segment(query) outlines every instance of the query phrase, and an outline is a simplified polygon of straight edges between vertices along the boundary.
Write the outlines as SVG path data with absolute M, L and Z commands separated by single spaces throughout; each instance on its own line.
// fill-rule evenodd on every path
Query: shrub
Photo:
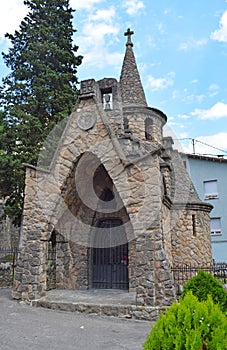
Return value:
M 143 350 L 227 350 L 227 319 L 223 312 L 220 309 L 213 301 L 210 295 L 206 301 L 199 302 L 196 296 L 195 296 L 190 292 L 178 303 L 173 303 L 166 312 L 166 314 L 161 314 L 155 325 L 152 327 L 151 331 L 143 345 Z
M 211 295 L 212 299 L 213 299 L 214 303 L 219 304 L 220 307 L 222 311 L 227 312 L 227 293 L 221 283 L 216 280 L 213 276 L 203 271 L 199 271 L 197 275 L 192 278 L 187 282 L 183 288 L 182 297 L 183 297 L 190 291 L 197 297 L 199 301 L 205 301 L 209 295 L 207 294 Z

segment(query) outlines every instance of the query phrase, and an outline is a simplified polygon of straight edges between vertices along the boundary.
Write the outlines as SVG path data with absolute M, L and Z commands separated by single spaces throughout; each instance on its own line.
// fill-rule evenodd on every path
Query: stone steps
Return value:
M 164 311 L 164 308 L 149 306 L 136 305 L 135 298 L 135 294 L 131 293 L 111 291 L 71 291 L 54 290 L 47 293 L 46 296 L 38 300 L 32 302 L 33 306 L 46 308 L 59 311 L 85 313 L 85 314 L 103 316 L 109 316 L 130 319 L 136 319 L 154 321 L 158 318 L 160 311 Z
M 41 299 L 36 302 L 36 306 L 50 309 L 54 310 L 70 312 L 76 312 L 88 314 L 92 314 L 102 316 L 111 316 L 125 318 L 132 318 L 133 312 L 133 305 L 128 305 L 122 306 L 124 305 L 104 304 L 89 303 L 79 302 L 68 302 L 52 301 Z

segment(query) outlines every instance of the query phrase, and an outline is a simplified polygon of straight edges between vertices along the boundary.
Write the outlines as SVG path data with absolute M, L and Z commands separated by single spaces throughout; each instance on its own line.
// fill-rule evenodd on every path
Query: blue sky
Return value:
M 129 27 L 136 33 L 131 37 L 134 44 L 134 51 L 149 106 L 160 109 L 168 116 L 168 129 L 173 131 L 175 138 L 180 139 L 185 151 L 192 152 L 192 144 L 191 139 L 195 139 L 195 153 L 210 154 L 227 154 L 227 81 L 226 77 L 227 63 L 227 0 L 193 0 L 189 1 L 175 0 L 71 0 L 71 6 L 76 9 L 74 23 L 76 29 L 75 42 L 80 47 L 78 52 L 84 56 L 83 64 L 78 68 L 78 76 L 80 80 L 91 78 L 98 80 L 104 77 L 114 77 L 119 78 L 122 61 L 125 50 L 125 41 L 124 32 Z M 27 12 L 27 8 L 23 4 L 23 0 L 8 0 L 1 3 L 0 24 L 0 50 L 6 52 L 8 43 L 4 38 L 4 32 L 13 33 Z M 0 76 L 5 75 L 7 71 L 0 59 Z M 212 146 L 217 148 L 207 147 L 204 143 Z

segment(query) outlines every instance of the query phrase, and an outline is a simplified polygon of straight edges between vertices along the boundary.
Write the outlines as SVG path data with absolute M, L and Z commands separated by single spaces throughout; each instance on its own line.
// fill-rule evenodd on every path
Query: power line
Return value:
M 195 155 L 195 145 L 196 143 L 200 143 L 204 145 L 212 148 L 222 152 L 223 153 L 227 155 L 227 151 L 224 150 L 217 147 L 211 145 L 202 141 L 192 138 L 183 138 L 179 139 L 172 139 L 175 140 L 180 141 L 187 140 L 191 140 L 192 142 L 193 148 L 193 152 Z
M 208 144 L 204 142 L 197 140 L 195 140 L 195 141 L 205 145 L 209 147 L 213 148 L 222 152 L 226 154 L 227 154 L 227 152 L 226 151 L 216 147 Z

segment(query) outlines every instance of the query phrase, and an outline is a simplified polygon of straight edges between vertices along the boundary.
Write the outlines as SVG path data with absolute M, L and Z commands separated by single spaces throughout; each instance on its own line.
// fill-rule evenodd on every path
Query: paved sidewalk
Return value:
M 150 323 L 147 321 L 139 321 L 109 317 L 89 315 L 73 312 L 54 311 L 43 308 L 32 307 L 12 300 L 10 289 L 0 289 L 0 349 L 3 350 L 64 350 L 123 350 L 141 350 L 146 337 L 150 330 Z

